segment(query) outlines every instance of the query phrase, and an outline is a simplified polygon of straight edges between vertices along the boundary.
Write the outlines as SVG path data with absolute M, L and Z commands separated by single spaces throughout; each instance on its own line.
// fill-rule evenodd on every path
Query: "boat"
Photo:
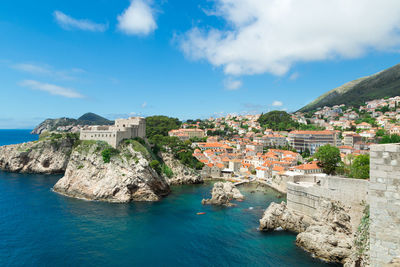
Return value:
M 206 214 L 206 212 L 198 212 L 197 215 L 202 215 Z

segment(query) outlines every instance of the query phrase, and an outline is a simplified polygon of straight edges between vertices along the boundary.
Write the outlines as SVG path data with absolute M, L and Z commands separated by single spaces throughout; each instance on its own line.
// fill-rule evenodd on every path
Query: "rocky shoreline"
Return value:
M 47 133 L 42 135 L 38 141 L 0 147 L 0 170 L 21 173 L 56 174 L 65 174 L 54 186 L 52 191 L 74 198 L 97 201 L 117 202 L 121 203 L 133 201 L 158 201 L 170 193 L 169 185 L 192 184 L 204 183 L 202 177 L 195 171 L 185 166 L 168 153 L 163 153 L 159 156 L 171 170 L 173 175 L 169 178 L 150 167 L 151 155 L 145 146 L 136 141 L 123 142 L 117 149 L 113 149 L 104 142 L 88 141 L 80 141 L 77 134 L 67 133 Z
M 347 267 L 355 266 L 361 255 L 355 255 L 360 249 L 355 241 L 357 234 L 352 231 L 351 220 L 349 213 L 349 208 L 337 201 L 324 200 L 313 217 L 304 216 L 292 210 L 288 209 L 285 202 L 279 204 L 275 203 L 271 203 L 260 220 L 260 225 L 259 229 L 262 231 L 270 231 L 280 229 L 291 231 L 297 233 L 296 244 L 316 257 L 329 262 L 335 262 L 343 264 Z M 357 266 L 368 266 L 367 261 L 365 258 L 363 264 Z

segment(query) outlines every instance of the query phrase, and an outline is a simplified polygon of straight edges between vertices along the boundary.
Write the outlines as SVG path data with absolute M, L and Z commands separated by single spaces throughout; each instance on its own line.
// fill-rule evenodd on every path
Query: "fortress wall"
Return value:
M 375 145 L 371 146 L 370 179 L 370 183 L 368 201 L 370 205 L 370 254 L 371 266 L 375 267 L 384 265 L 389 262 L 395 257 L 400 255 L 400 144 L 386 144 L 384 145 Z
M 304 179 L 308 182 L 299 182 L 298 178 L 294 179 L 298 182 L 287 182 L 287 207 L 306 216 L 312 217 L 316 212 L 322 200 L 325 199 L 335 201 L 339 201 L 350 208 L 349 215 L 350 213 L 353 230 L 357 227 L 361 219 L 365 203 L 367 198 L 368 186 L 369 182 L 365 180 L 346 178 L 331 176 L 324 177 L 314 177 L 318 183 L 309 182 L 314 180 L 310 178 Z

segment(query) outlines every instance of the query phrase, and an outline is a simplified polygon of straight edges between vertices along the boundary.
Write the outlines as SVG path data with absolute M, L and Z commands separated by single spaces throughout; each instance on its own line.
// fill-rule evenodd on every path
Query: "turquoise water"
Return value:
M 29 175 L 15 174 L 0 172 L 0 266 L 230 266 L 327 266 L 327 264 L 312 258 L 305 252 L 295 246 L 295 235 L 283 232 L 264 233 L 257 231 L 258 221 L 264 210 L 271 201 L 280 201 L 273 190 L 251 192 L 255 189 L 251 187 L 240 187 L 241 191 L 246 195 L 246 201 L 238 203 L 238 207 L 228 208 L 220 208 L 201 205 L 201 199 L 209 196 L 212 184 L 172 187 L 172 194 L 159 202 L 151 203 L 114 204 L 77 200 L 56 194 L 50 190 L 61 176 Z M 21 142 L 21 136 L 26 136 L 26 140 L 33 138 L 27 132 L 0 131 L 0 145 L 5 142 L 14 143 L 12 135 L 18 136 L 18 142 Z M 206 215 L 196 215 L 197 212 L 206 212 Z

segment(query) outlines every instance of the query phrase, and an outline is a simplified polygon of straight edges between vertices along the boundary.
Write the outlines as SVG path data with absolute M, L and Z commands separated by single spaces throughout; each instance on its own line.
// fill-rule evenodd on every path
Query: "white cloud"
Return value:
M 272 106 L 277 107 L 283 106 L 283 102 L 279 101 L 273 101 Z
M 108 27 L 108 25 L 104 24 L 99 24 L 86 19 L 76 19 L 60 11 L 54 11 L 54 13 L 53 14 L 58 24 L 62 27 L 67 30 L 77 29 L 82 30 L 96 32 L 104 32 Z
M 222 67 L 225 73 L 231 75 L 248 75 L 268 72 L 277 75 L 282 75 L 288 72 L 294 63 L 301 62 L 318 61 L 339 58 L 352 58 L 359 57 L 371 50 L 393 50 L 399 47 L 400 41 L 400 1 L 396 0 L 300 0 L 214 0 L 216 8 L 209 13 L 222 18 L 226 21 L 226 28 L 218 29 L 207 27 L 203 29 L 194 27 L 180 38 L 180 47 L 186 55 L 196 60 L 205 59 L 215 66 Z
M 242 85 L 242 81 L 233 79 L 232 78 L 228 78 L 224 80 L 224 87 L 228 90 L 238 90 Z
M 12 68 L 26 72 L 34 74 L 49 74 L 52 72 L 46 67 L 45 67 L 28 63 L 18 63 L 20 64 L 16 64 L 12 65 Z
M 144 102 L 141 106 L 142 108 L 146 108 L 147 106 L 147 102 Z
M 44 75 L 63 80 L 72 80 L 77 78 L 75 76 L 86 72 L 85 70 L 78 68 L 73 68 L 69 70 L 58 70 L 51 66 L 46 64 L 23 63 L 19 63 L 15 64 L 9 66 L 12 68 L 21 71 L 36 75 Z
M 69 98 L 84 98 L 84 96 L 73 89 L 67 88 L 52 84 L 44 83 L 33 80 L 25 80 L 20 83 L 21 86 L 28 87 L 34 90 L 38 90 L 43 91 L 49 93 L 53 95 L 57 95 Z
M 301 75 L 297 72 L 295 72 L 293 73 L 289 76 L 290 81 L 291 80 L 297 80 L 300 76 Z
M 157 26 L 154 16 L 154 11 L 151 7 L 149 1 L 143 0 L 132 0 L 130 5 L 122 14 L 117 17 L 118 21 L 118 29 L 126 34 L 133 35 L 147 35 L 151 33 L 156 30 Z

